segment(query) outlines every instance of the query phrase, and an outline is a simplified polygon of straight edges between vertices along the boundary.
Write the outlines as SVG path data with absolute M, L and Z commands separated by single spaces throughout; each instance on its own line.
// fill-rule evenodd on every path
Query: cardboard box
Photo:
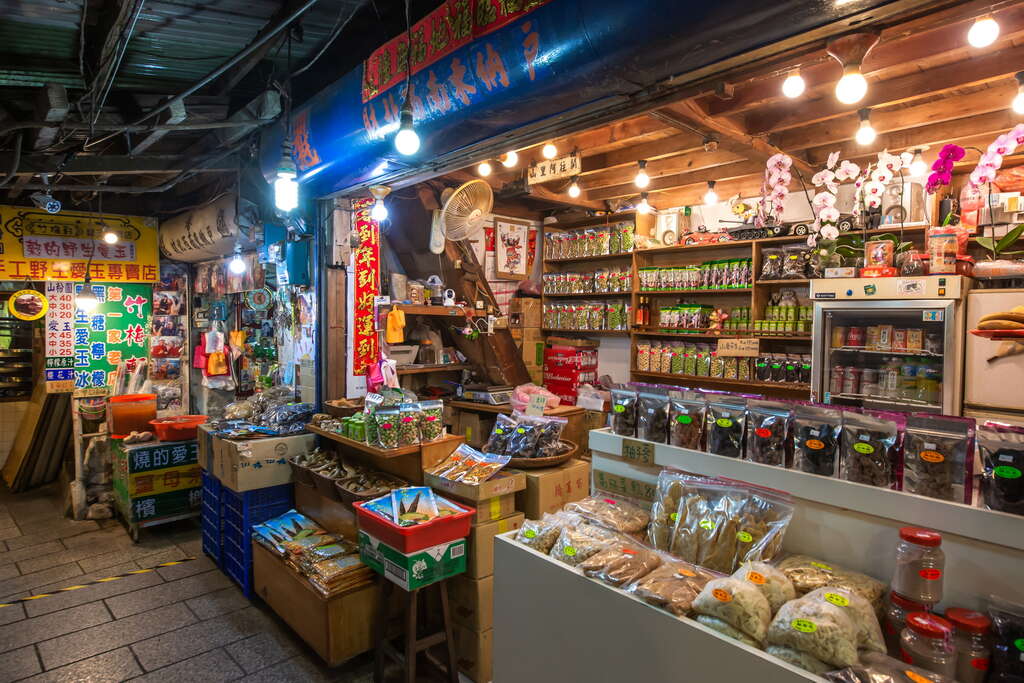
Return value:
M 473 505 L 476 507 L 477 513 L 473 520 L 473 524 L 478 524 L 497 520 L 510 515 L 516 511 L 515 506 L 515 495 L 512 493 L 500 496 L 497 496 L 484 500 L 474 502 Z
M 222 484 L 237 492 L 290 483 L 292 479 L 291 469 L 287 462 L 288 458 L 312 449 L 315 444 L 315 436 L 309 433 L 291 436 L 249 440 L 235 440 L 215 439 L 215 457 L 216 473 Z
M 492 575 L 494 567 L 494 539 L 496 535 L 520 528 L 525 520 L 523 513 L 518 512 L 514 514 L 499 520 L 484 523 L 472 527 L 470 532 L 468 548 L 467 576 L 477 579 Z
M 543 368 L 537 366 L 529 365 L 527 369 L 531 382 L 539 386 L 543 386 Z
M 493 576 L 477 579 L 473 579 L 467 576 L 455 576 L 448 583 L 448 590 L 451 614 L 453 620 L 456 624 L 479 632 L 491 629 L 493 625 L 493 602 L 494 580 Z
M 467 564 L 467 542 L 465 538 L 461 538 L 407 554 L 403 553 L 360 530 L 359 535 L 360 559 L 375 571 L 407 591 L 423 587 L 465 571 Z
M 541 519 L 544 513 L 552 513 L 561 509 L 566 503 L 582 499 L 589 494 L 590 474 L 590 464 L 584 461 L 573 459 L 556 467 L 525 471 L 526 489 L 516 494 L 517 509 L 525 513 L 528 519 Z
M 523 472 L 516 470 L 502 470 L 486 481 L 478 485 L 472 485 L 449 480 L 428 472 L 424 474 L 424 480 L 427 485 L 441 492 L 471 503 L 474 507 L 479 501 L 485 501 L 492 498 L 522 491 L 526 486 L 526 477 Z
M 214 442 L 213 430 L 211 426 L 207 424 L 202 424 L 198 426 L 197 434 L 198 464 L 205 470 L 212 473 L 214 469 Z
M 258 543 L 253 542 L 253 584 L 255 592 L 330 666 L 335 666 L 357 655 L 372 649 L 374 628 L 377 617 L 379 588 L 374 582 L 330 598 L 325 598 L 316 591 L 308 581 L 286 566 L 283 559 L 275 556 Z
M 458 668 L 476 683 L 490 683 L 492 676 L 492 669 L 493 629 L 479 632 L 463 627 L 456 627 L 454 631 L 456 646 L 456 655 Z
M 544 359 L 545 336 L 538 326 L 529 328 L 522 328 L 518 335 L 513 331 L 513 337 L 521 348 L 521 354 L 524 362 L 528 368 L 533 367 L 543 368 Z
M 542 321 L 542 309 L 541 300 L 536 298 L 517 298 L 511 299 L 510 303 L 509 326 L 512 328 L 540 328 Z
M 471 411 L 463 410 L 458 417 L 458 423 L 455 433 L 465 438 L 465 443 L 475 448 L 481 448 L 486 442 L 495 423 L 495 418 Z

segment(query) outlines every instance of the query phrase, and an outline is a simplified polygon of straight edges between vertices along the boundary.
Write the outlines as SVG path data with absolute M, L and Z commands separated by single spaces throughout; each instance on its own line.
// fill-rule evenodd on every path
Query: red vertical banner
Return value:
M 377 362 L 379 358 L 378 342 L 374 318 L 374 299 L 380 292 L 379 243 L 379 224 L 370 218 L 370 210 L 374 202 L 372 198 L 353 200 L 355 230 L 360 238 L 360 246 L 353 253 L 355 283 L 353 297 L 353 375 L 366 375 L 369 366 Z

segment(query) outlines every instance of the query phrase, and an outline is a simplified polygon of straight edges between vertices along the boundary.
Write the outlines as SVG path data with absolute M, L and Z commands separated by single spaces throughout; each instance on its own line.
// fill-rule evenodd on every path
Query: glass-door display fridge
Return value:
M 963 352 L 963 315 L 961 298 L 966 284 L 959 276 L 933 276 L 916 278 L 875 278 L 811 280 L 811 294 L 814 301 L 812 349 L 812 401 L 877 410 L 939 413 L 949 415 L 961 415 Z

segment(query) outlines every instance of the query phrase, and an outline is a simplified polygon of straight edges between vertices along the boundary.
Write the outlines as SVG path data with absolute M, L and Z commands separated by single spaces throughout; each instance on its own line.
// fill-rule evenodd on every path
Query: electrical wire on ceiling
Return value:
M 344 13 L 351 8 L 347 0 L 340 0 L 341 6 L 336 20 L 331 32 L 325 40 L 323 44 L 315 55 L 302 67 L 289 75 L 293 78 L 303 73 L 313 66 L 323 55 L 330 46 L 340 35 L 343 30 L 351 21 L 356 14 L 356 10 L 350 10 L 347 17 L 343 20 Z

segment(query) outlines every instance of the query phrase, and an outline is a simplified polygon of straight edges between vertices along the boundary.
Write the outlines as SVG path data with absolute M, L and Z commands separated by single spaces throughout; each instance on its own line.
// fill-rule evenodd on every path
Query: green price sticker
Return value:
M 504 433 L 504 430 L 501 428 L 495 428 L 494 433 L 500 435 Z
M 621 413 L 625 412 L 625 407 L 626 406 L 617 404 L 613 407 L 613 411 L 617 413 Z
M 874 453 L 875 450 L 874 447 L 869 444 L 861 442 L 853 444 L 853 449 L 859 453 L 867 455 Z
M 822 563 L 811 561 L 810 565 L 823 570 L 831 572 L 834 569 L 830 566 Z
M 525 434 L 526 432 L 526 430 L 524 428 L 520 427 L 515 431 L 520 434 Z
M 829 592 L 824 594 L 825 600 L 839 607 L 848 607 L 850 602 L 847 597 L 837 593 Z
M 566 546 L 564 550 L 564 554 L 567 556 L 571 557 L 576 556 L 577 552 L 575 548 L 571 546 Z
M 1021 639 L 1016 639 L 1013 644 L 1019 651 L 1024 652 L 1024 638 L 1019 638 Z
M 524 536 L 529 539 L 535 538 L 537 534 L 536 535 L 536 531 L 532 529 L 529 529 L 524 532 Z
M 722 417 L 724 418 L 718 418 L 715 423 L 718 427 L 725 428 L 729 428 L 733 425 L 733 421 L 731 419 Z
M 996 477 L 1008 479 L 1016 479 L 1021 478 L 1022 474 L 1021 470 L 1015 467 L 1007 465 L 1001 465 L 993 468 L 993 473 Z
M 737 540 L 743 543 L 749 543 L 753 541 L 753 536 L 749 532 L 743 531 L 739 531 L 736 536 Z
M 796 619 L 791 622 L 792 629 L 805 633 L 814 633 L 818 628 L 814 622 L 804 619 Z
M 706 530 L 714 530 L 715 526 L 715 522 L 709 519 L 704 519 L 699 522 L 700 527 Z
M 680 424 L 686 425 L 693 423 L 693 418 L 687 415 L 680 415 L 676 417 L 676 421 Z
M 671 513 L 670 515 L 670 519 L 674 522 L 678 520 L 679 514 L 680 513 Z

